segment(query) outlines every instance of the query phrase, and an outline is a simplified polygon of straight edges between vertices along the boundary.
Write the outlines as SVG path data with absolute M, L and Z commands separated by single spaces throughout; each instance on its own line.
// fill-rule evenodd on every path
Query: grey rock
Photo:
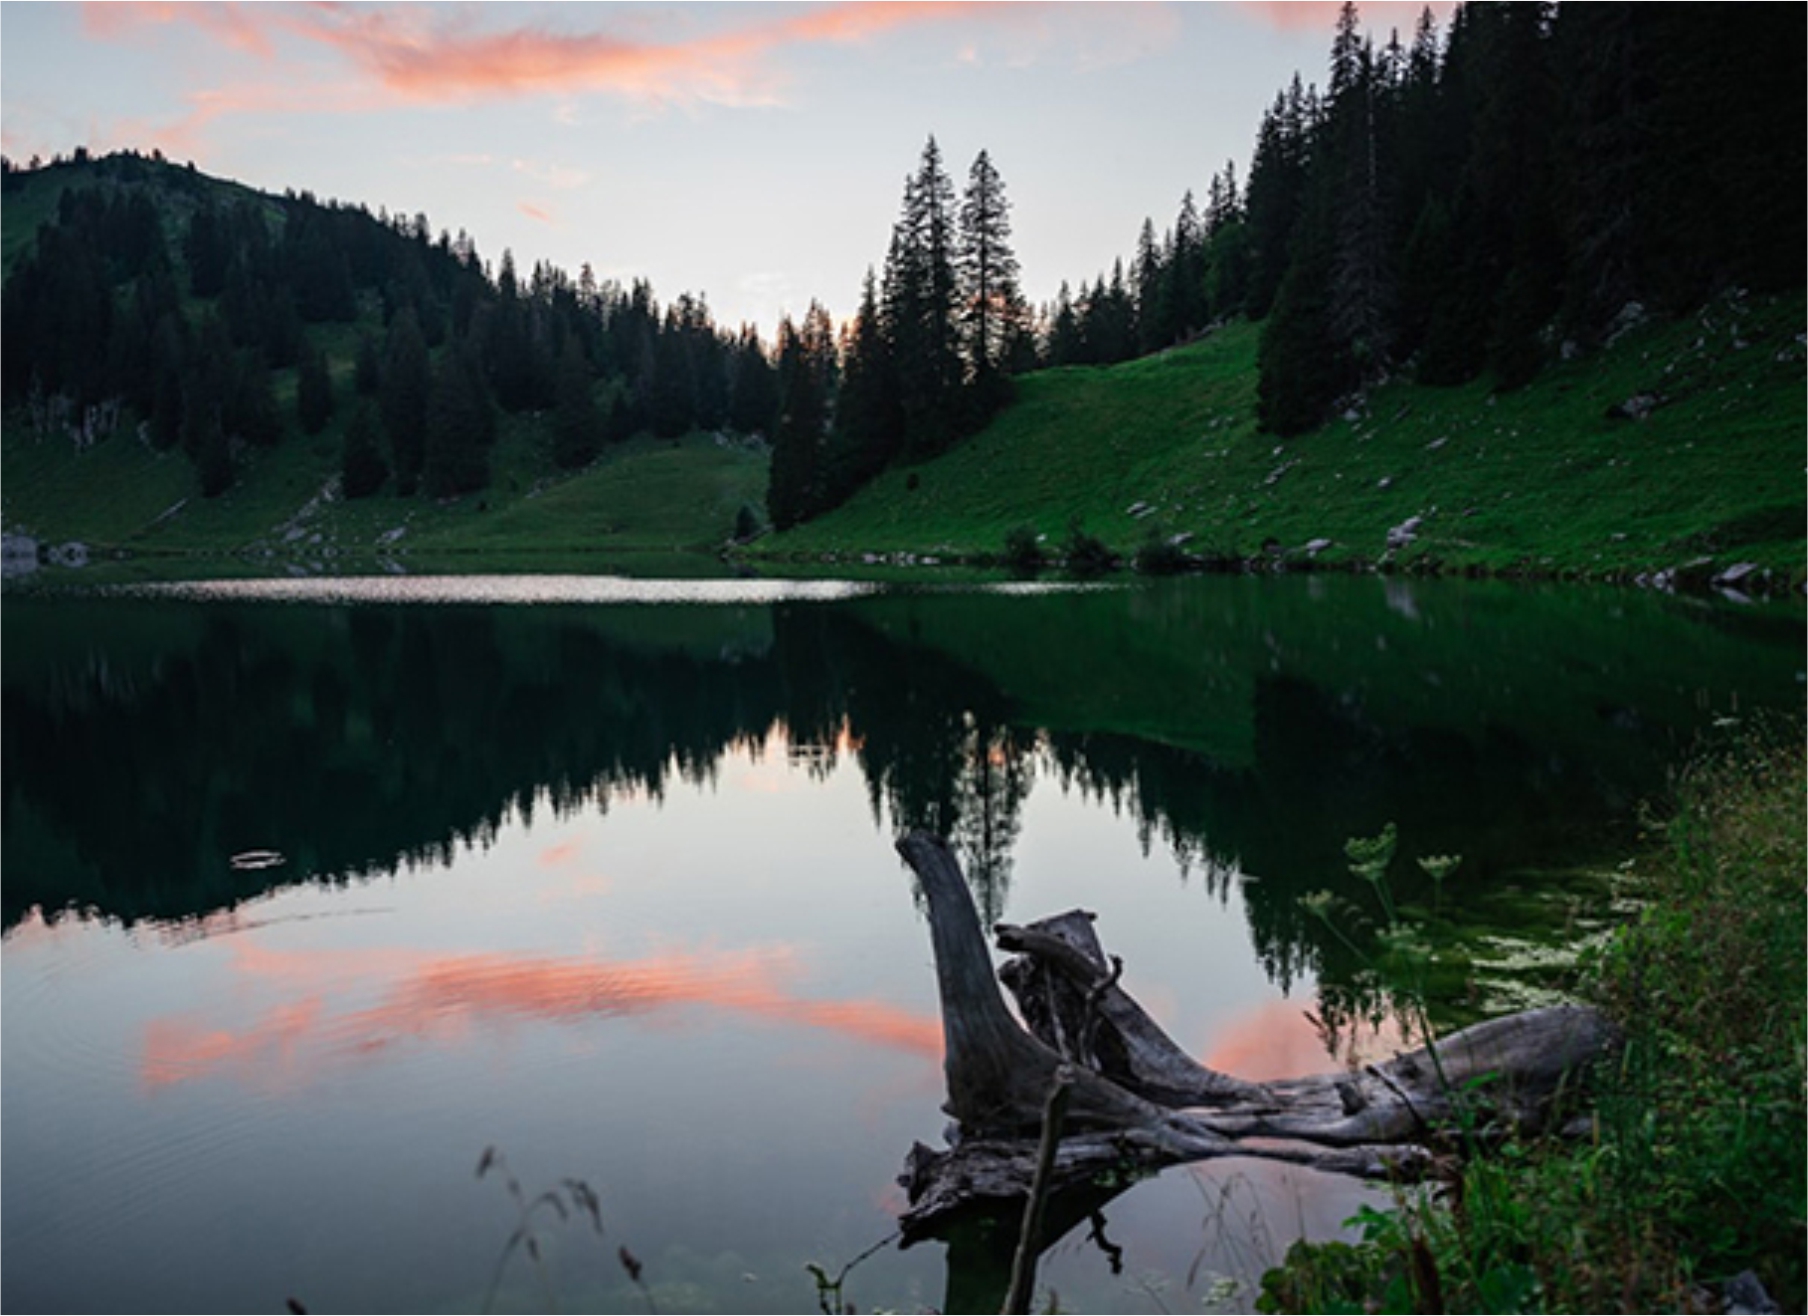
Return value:
M 1626 334 L 1645 322 L 1647 315 L 1645 307 L 1637 301 L 1629 301 L 1621 309 L 1609 324 L 1606 340 L 1607 345 L 1611 346 Z
M 1723 1288 L 1724 1310 L 1731 1316 L 1772 1316 L 1780 1310 L 1754 1272 L 1748 1269 L 1728 1280 Z
M 38 570 L 40 566 L 38 541 L 31 536 L 9 533 L 0 538 L 0 576 L 9 579 L 22 577 Z
M 1642 422 L 1663 403 L 1664 399 L 1653 393 L 1640 393 L 1632 396 L 1607 410 L 1606 414 L 1609 419 L 1628 419 Z
M 1403 549 L 1413 543 L 1424 523 L 1424 517 L 1414 516 L 1387 531 L 1386 544 L 1389 550 Z

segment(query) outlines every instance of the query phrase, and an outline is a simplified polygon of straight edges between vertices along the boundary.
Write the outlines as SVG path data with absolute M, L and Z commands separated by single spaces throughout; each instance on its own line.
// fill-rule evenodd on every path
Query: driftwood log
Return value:
M 1054 1196 L 1047 1230 L 1072 1226 L 1137 1177 L 1171 1165 L 1233 1155 L 1270 1158 L 1363 1177 L 1412 1179 L 1428 1172 L 1460 1112 L 1472 1128 L 1544 1127 L 1587 1066 L 1614 1046 L 1615 1029 L 1600 1013 L 1583 1007 L 1539 1008 L 1477 1025 L 1362 1070 L 1254 1084 L 1219 1073 L 1192 1060 L 1116 982 L 1121 967 L 1107 960 L 1087 914 L 1077 910 L 1023 927 L 1000 924 L 995 930 L 1000 948 L 1017 953 L 995 976 L 987 943 L 959 864 L 944 839 L 915 831 L 897 843 L 926 896 L 944 1030 L 947 1111 L 956 1123 L 949 1149 L 913 1146 L 902 1178 L 910 1203 L 900 1221 L 906 1242 L 939 1234 L 970 1208 L 994 1209 L 1025 1200 L 1036 1172 L 1043 1111 L 1058 1078 L 1067 1085 L 1065 1125 L 1046 1178 Z M 1005 1003 L 999 979 L 1013 990 L 1027 1030 Z

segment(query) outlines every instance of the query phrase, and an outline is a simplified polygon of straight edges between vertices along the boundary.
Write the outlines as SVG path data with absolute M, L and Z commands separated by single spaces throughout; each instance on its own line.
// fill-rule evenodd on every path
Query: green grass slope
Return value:
M 604 555 L 662 555 L 660 570 L 699 570 L 670 555 L 717 550 L 733 531 L 740 508 L 764 506 L 767 461 L 763 450 L 695 433 L 676 443 L 644 438 L 613 448 L 582 472 L 561 471 L 551 462 L 551 414 L 498 415 L 499 438 L 490 453 L 491 486 L 459 499 L 397 498 L 388 485 L 374 497 L 349 501 L 337 495 L 344 431 L 355 409 L 354 362 L 360 334 L 383 335 L 380 307 L 366 295 L 356 323 L 312 326 L 307 336 L 325 354 L 335 393 L 335 415 L 316 437 L 303 434 L 296 414 L 297 370 L 273 371 L 272 390 L 286 433 L 269 449 L 245 448 L 235 455 L 235 482 L 221 497 L 202 498 L 194 466 L 180 451 L 158 453 L 140 436 L 140 418 L 126 413 L 113 430 L 87 446 L 56 418 L 20 405 L 8 411 L 0 428 L 0 521 L 6 530 L 52 544 L 81 542 L 95 555 L 130 554 L 134 576 L 281 570 L 293 566 L 326 571 L 374 561 L 441 561 L 451 570 L 550 563 Z M 275 200 L 226 181 L 149 160 L 113 156 L 11 176 L 0 218 L 0 271 L 10 272 L 70 188 L 139 189 L 149 194 L 163 220 L 181 283 L 180 238 L 202 200 L 266 204 L 279 223 L 284 212 Z M 190 319 L 214 312 L 207 303 L 189 299 Z
M 6 530 L 51 542 L 80 541 L 99 554 L 125 550 L 154 575 L 228 562 L 244 566 L 394 561 L 443 562 L 452 567 L 535 565 L 593 555 L 681 554 L 715 550 L 728 539 L 741 506 L 763 504 L 767 464 L 763 452 L 695 435 L 677 443 L 639 440 L 612 450 L 587 469 L 573 474 L 557 472 L 548 461 L 535 423 L 508 419 L 492 455 L 493 486 L 476 494 L 442 502 L 380 494 L 351 502 L 338 496 L 338 424 L 314 439 L 293 435 L 276 449 L 250 454 L 234 487 L 214 500 L 198 496 L 192 466 L 179 452 L 158 453 L 125 431 L 78 452 L 66 436 L 9 425 L 0 448 L 0 498 Z
M 1122 553 L 1182 534 L 1189 551 L 1251 558 L 1270 546 L 1295 554 L 1315 539 L 1331 540 L 1321 561 L 1381 560 L 1389 530 L 1422 517 L 1415 542 L 1395 555 L 1401 565 L 1607 576 L 1676 567 L 1708 557 L 1723 565 L 1748 560 L 1794 580 L 1802 576 L 1805 531 L 1803 298 L 1724 298 L 1689 318 L 1638 327 L 1604 350 L 1555 366 L 1523 391 L 1496 395 L 1486 381 L 1441 390 L 1396 381 L 1374 389 L 1359 409 L 1307 436 L 1282 441 L 1256 431 L 1257 325 L 1234 324 L 1191 346 L 1116 367 L 1052 370 L 1020 379 L 1019 401 L 980 434 L 921 468 L 890 471 L 835 512 L 759 546 L 769 558 L 997 554 L 1013 527 L 1031 526 L 1055 552 L 1075 522 Z M 1609 414 L 1639 397 L 1651 401 L 1642 420 Z

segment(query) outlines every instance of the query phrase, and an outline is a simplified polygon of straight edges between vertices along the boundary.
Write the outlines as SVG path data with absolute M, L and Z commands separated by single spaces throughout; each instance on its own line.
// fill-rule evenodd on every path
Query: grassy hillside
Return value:
M 1250 558 L 1272 548 L 1298 555 L 1311 540 L 1330 539 L 1321 561 L 1379 560 L 1387 553 L 1387 531 L 1413 517 L 1424 518 L 1414 542 L 1394 556 L 1404 565 L 1607 575 L 1670 568 L 1707 557 L 1723 565 L 1745 560 L 1800 579 L 1805 535 L 1802 299 L 1724 299 L 1685 320 L 1636 328 L 1607 349 L 1553 368 L 1522 392 L 1495 395 L 1485 381 L 1445 390 L 1392 382 L 1375 390 L 1360 409 L 1310 435 L 1283 443 L 1255 431 L 1257 326 L 1233 324 L 1195 345 L 1121 366 L 1047 371 L 1020 380 L 1020 400 L 982 434 L 922 468 L 890 471 L 838 511 L 759 546 L 767 557 L 998 554 L 1013 527 L 1031 526 L 1055 553 L 1075 522 L 1122 553 L 1179 535 L 1191 552 Z M 1643 420 L 1609 414 L 1636 397 L 1654 400 Z
M 206 199 L 223 206 L 247 200 L 266 206 L 273 222 L 281 223 L 282 209 L 266 196 L 237 183 L 188 169 L 140 160 L 109 158 L 64 162 L 53 169 L 21 171 L 10 178 L 0 219 L 0 275 L 10 275 L 18 260 L 35 246 L 39 226 L 56 218 L 60 200 L 66 190 L 98 187 L 104 189 L 127 187 L 148 189 L 157 205 L 167 238 L 178 246 L 191 214 Z
M 139 558 L 176 559 L 238 558 L 250 563 L 319 564 L 335 561 L 445 559 L 468 570 L 475 558 L 487 565 L 581 554 L 712 551 L 730 536 L 739 507 L 764 502 L 764 454 L 695 435 L 678 444 L 643 440 L 622 446 L 575 476 L 554 474 L 531 423 L 511 423 L 492 454 L 497 479 L 483 492 L 444 502 L 382 495 L 350 502 L 336 496 L 339 442 L 335 426 L 317 439 L 293 438 L 280 448 L 255 455 L 235 487 L 215 500 L 198 497 L 192 465 L 179 453 L 159 453 L 121 433 L 78 454 L 64 437 L 6 433 L 0 492 L 6 529 L 55 542 L 79 539 L 100 552 L 123 548 Z
M 67 408 L 20 399 L 9 407 L 0 430 L 0 514 L 5 530 L 52 544 L 80 541 L 95 555 L 131 554 L 134 575 L 348 568 L 403 559 L 418 567 L 439 559 L 454 570 L 521 562 L 540 566 L 578 554 L 712 553 L 732 532 L 742 507 L 763 508 L 767 463 L 763 450 L 694 433 L 678 443 L 642 439 L 614 446 L 577 474 L 554 466 L 552 411 L 498 412 L 488 488 L 460 498 L 396 497 L 393 481 L 372 497 L 349 502 L 338 495 L 344 432 L 356 407 L 354 359 L 362 336 L 384 341 L 383 297 L 368 281 L 357 288 L 354 319 L 307 325 L 306 339 L 325 356 L 335 396 L 335 414 L 319 435 L 304 434 L 297 412 L 298 368 L 273 369 L 268 377 L 283 436 L 273 446 L 235 445 L 233 483 L 220 497 L 202 498 L 196 464 L 178 449 L 156 451 L 144 418 L 127 410 L 90 443 L 80 441 Z M 41 225 L 57 217 L 60 199 L 71 189 L 96 189 L 104 196 L 147 195 L 161 223 L 183 314 L 191 325 L 224 313 L 224 299 L 196 299 L 181 238 L 203 202 L 261 205 L 273 233 L 287 223 L 287 202 L 160 162 L 124 155 L 8 175 L 0 228 L 0 261 L 9 275 L 33 248 Z M 423 279 L 415 247 L 369 218 L 350 229 L 406 266 L 405 273 Z M 113 286 L 116 308 L 133 306 L 134 284 Z M 599 404 L 612 396 L 613 380 L 596 382 Z M 28 334 L 29 320 L 8 328 Z
M 975 559 L 998 555 L 1012 531 L 1028 528 L 1054 556 L 1076 526 L 1127 556 L 1148 545 L 1178 543 L 1200 557 L 1246 559 L 1269 553 L 1333 565 L 1388 560 L 1401 568 L 1611 576 L 1752 562 L 1788 582 L 1804 577 L 1804 299 L 1723 298 L 1687 319 L 1634 326 L 1609 347 L 1553 367 L 1523 391 L 1496 395 L 1487 380 L 1448 390 L 1387 383 L 1346 416 L 1305 437 L 1281 442 L 1255 429 L 1258 325 L 1231 324 L 1194 345 L 1116 367 L 1049 370 L 1020 379 L 1018 400 L 989 427 L 932 463 L 887 472 L 837 512 L 756 545 L 748 555 L 778 570 L 843 570 L 883 555 Z M 232 489 L 214 500 L 200 497 L 193 462 L 142 442 L 135 417 L 86 448 L 64 426 L 15 408 L 0 431 L 0 515 L 6 531 L 134 554 L 140 571 L 263 570 L 372 560 L 444 558 L 464 568 L 585 553 L 712 552 L 727 539 L 743 506 L 763 512 L 767 469 L 763 452 L 695 435 L 676 445 L 644 439 L 615 448 L 576 476 L 552 466 L 550 413 L 502 415 L 488 489 L 445 502 L 389 494 L 349 503 L 335 496 L 344 428 L 353 408 L 353 358 L 360 333 L 381 333 L 381 307 L 366 289 L 355 322 L 315 325 L 308 334 L 327 356 L 338 412 L 321 435 L 303 436 L 296 415 L 297 370 L 274 371 L 273 390 L 287 436 L 276 447 L 242 452 Z M 128 157 L 15 175 L 0 216 L 0 258 L 10 271 L 67 185 L 150 188 L 173 248 L 199 198 L 258 198 L 235 184 Z M 1413 541 L 1390 551 L 1389 530 L 1417 519 Z M 281 220 L 278 200 L 258 197 Z

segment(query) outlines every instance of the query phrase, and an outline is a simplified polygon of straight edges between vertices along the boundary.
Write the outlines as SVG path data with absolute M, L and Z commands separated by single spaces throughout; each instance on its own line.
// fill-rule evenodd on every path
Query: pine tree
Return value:
M 1209 318 L 1206 294 L 1206 252 L 1204 230 L 1191 190 L 1185 193 L 1172 230 L 1162 295 L 1169 310 L 1169 334 L 1171 340 L 1188 338 L 1204 328 Z
M 1294 231 L 1305 204 L 1309 152 L 1308 131 L 1315 112 L 1297 74 L 1288 89 L 1280 94 L 1263 119 L 1258 134 L 1245 193 L 1244 207 L 1250 232 L 1248 298 L 1244 309 L 1251 318 L 1260 319 L 1268 313 L 1288 268 Z
M 768 434 L 774 422 L 779 402 L 776 373 L 767 356 L 756 327 L 749 325 L 743 327 L 734 349 L 728 423 L 735 432 L 745 435 Z
M 650 423 L 655 436 L 675 440 L 697 424 L 698 378 L 688 333 L 679 305 L 675 303 L 668 311 L 655 341 L 654 368 L 649 404 Z
M 403 308 L 391 323 L 384 359 L 379 400 L 380 413 L 389 439 L 390 463 L 399 495 L 412 496 L 420 479 L 425 452 L 430 384 L 430 363 L 427 348 L 412 308 Z
M 1151 218 L 1145 217 L 1140 231 L 1131 276 L 1135 306 L 1135 350 L 1137 354 L 1146 354 L 1168 344 L 1172 338 L 1172 325 L 1163 296 L 1167 274 L 1163 251 L 1157 242 Z
M 821 494 L 821 469 L 826 412 L 820 362 L 814 360 L 810 337 L 786 316 L 779 328 L 779 364 L 780 408 L 774 430 L 768 492 L 768 513 L 774 528 L 782 531 L 807 519 L 816 512 Z
M 372 334 L 367 332 L 359 334 L 354 361 L 354 388 L 357 395 L 363 398 L 375 398 L 380 390 L 381 376 L 381 360 L 376 340 Z
M 214 298 L 223 291 L 231 254 L 219 212 L 210 201 L 198 207 L 192 215 L 183 243 L 183 253 L 189 272 L 191 294 L 198 298 Z
M 1371 46 L 1358 32 L 1355 6 L 1345 0 L 1332 49 L 1332 78 L 1315 185 L 1329 190 L 1333 233 L 1328 313 L 1330 331 L 1350 363 L 1358 382 L 1368 382 L 1384 371 L 1390 359 L 1394 318 L 1394 275 L 1388 249 L 1390 230 L 1383 183 L 1392 163 L 1384 158 L 1384 96 Z
M 844 326 L 841 350 L 842 374 L 835 405 L 832 435 L 824 480 L 824 505 L 833 507 L 888 465 L 895 455 L 899 423 L 899 402 L 893 390 L 894 376 L 885 335 L 874 272 L 869 268 L 863 281 L 861 303 L 852 322 Z
M 1050 366 L 1058 367 L 1079 364 L 1084 360 L 1084 344 L 1079 317 L 1076 312 L 1068 283 L 1064 280 L 1060 285 L 1049 323 L 1046 355 Z
M 297 390 L 297 416 L 303 432 L 309 435 L 319 434 L 331 418 L 334 410 L 333 388 L 325 357 L 318 349 L 310 345 L 305 350 L 298 369 Z
M 228 437 L 241 439 L 259 448 L 275 447 L 283 437 L 283 424 L 275 398 L 271 376 L 259 353 L 254 350 L 234 354 L 229 370 L 229 380 L 223 422 Z
M 601 422 L 594 403 L 591 371 L 579 339 L 568 335 L 559 365 L 554 421 L 554 462 L 567 470 L 581 468 L 594 459 L 601 446 Z
M 196 468 L 202 496 L 216 497 L 232 485 L 235 475 L 225 422 L 232 382 L 230 375 L 233 356 L 228 331 L 216 315 L 204 320 L 198 335 L 197 350 L 187 356 L 183 384 L 181 444 Z
M 1010 366 L 1010 345 L 1020 333 L 1026 314 L 1018 284 L 1019 266 L 1010 244 L 1009 204 L 1002 181 L 983 149 L 972 164 L 959 215 L 958 274 L 962 345 L 970 378 L 979 397 L 979 412 L 982 418 L 993 412 L 1003 396 L 998 381 Z
M 942 452 L 958 435 L 963 374 L 956 309 L 957 281 L 953 262 L 956 220 L 952 185 L 943 169 L 939 150 L 932 136 L 925 146 L 917 172 L 907 181 L 902 214 L 894 230 L 883 282 L 884 309 L 902 406 L 901 450 L 906 459 L 919 460 Z
M 1221 175 L 1214 175 L 1208 195 L 1208 206 L 1204 221 L 1204 303 L 1207 319 L 1242 312 L 1249 301 L 1251 264 L 1250 233 L 1236 179 L 1234 165 L 1228 163 Z
M 432 374 L 421 475 L 423 491 L 432 498 L 454 497 L 481 489 L 490 482 L 486 446 L 490 429 L 489 402 L 478 379 L 480 367 L 456 346 L 444 352 Z
M 374 404 L 366 400 L 359 402 L 344 432 L 341 457 L 341 487 L 345 497 L 351 499 L 366 497 L 378 492 L 388 476 L 388 468 L 383 459 L 378 439 L 378 421 Z

